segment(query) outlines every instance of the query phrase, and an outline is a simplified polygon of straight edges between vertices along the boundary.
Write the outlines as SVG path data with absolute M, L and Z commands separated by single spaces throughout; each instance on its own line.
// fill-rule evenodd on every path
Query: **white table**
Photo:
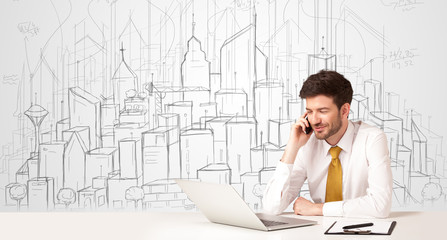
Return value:
M 434 239 L 447 239 L 447 211 L 440 212 L 393 212 L 386 221 L 394 220 L 398 222 L 391 236 L 354 235 L 350 236 L 336 235 L 324 235 L 325 230 L 335 221 L 341 219 L 332 217 L 310 217 L 296 216 L 292 214 L 284 214 L 284 216 L 309 219 L 318 221 L 318 225 L 267 232 L 223 225 L 210 223 L 201 213 L 195 212 L 136 212 L 78 213 L 0 213 L 0 239 L 103 239 L 111 240 L 118 239 L 134 240 L 143 239 L 208 239 L 223 239 L 227 240 L 246 239 L 260 240 L 265 239 L 279 240 L 286 239 L 411 239 L 429 240 Z M 342 220 L 351 220 L 346 217 Z

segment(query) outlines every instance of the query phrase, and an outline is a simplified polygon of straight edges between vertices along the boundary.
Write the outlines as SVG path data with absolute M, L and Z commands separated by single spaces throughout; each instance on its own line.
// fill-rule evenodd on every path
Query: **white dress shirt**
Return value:
M 341 162 L 343 174 L 343 201 L 328 202 L 323 205 L 323 216 L 368 217 L 379 217 L 383 218 L 388 216 L 391 208 L 392 188 L 393 183 L 386 135 L 380 129 L 361 122 L 353 122 L 349 121 L 347 130 L 336 146 L 342 148 L 339 158 Z M 329 164 L 331 160 L 329 150 L 332 146 L 324 140 L 318 140 L 313 133 L 307 143 L 299 150 L 294 164 L 286 164 L 280 161 L 277 166 L 274 175 L 268 183 L 263 196 L 263 208 L 267 213 L 280 214 L 296 199 L 305 180 L 307 179 L 311 198 L 316 203 L 324 203 L 325 199 L 327 175 Z

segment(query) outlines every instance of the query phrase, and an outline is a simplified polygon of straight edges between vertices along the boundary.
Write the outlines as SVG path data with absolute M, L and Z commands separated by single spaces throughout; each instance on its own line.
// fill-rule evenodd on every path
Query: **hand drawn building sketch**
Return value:
M 445 155 L 447 130 L 442 120 L 447 117 L 435 104 L 447 101 L 440 89 L 447 89 L 443 74 L 436 74 L 445 64 L 445 46 L 446 36 L 429 27 L 435 24 L 429 16 L 444 18 L 445 3 L 441 1 L 425 1 L 257 0 L 105 0 L 55 1 L 7 0 L 0 3 L 1 28 L 0 87 L 2 120 L 0 149 L 0 211 L 152 210 L 156 209 L 195 210 L 195 206 L 173 181 L 177 178 L 231 184 L 253 210 L 260 211 L 263 191 L 284 151 L 292 124 L 303 114 L 306 102 L 298 97 L 304 79 L 322 69 L 337 70 L 350 80 L 355 91 L 349 119 L 363 121 L 381 128 L 387 135 L 393 174 L 393 209 L 445 208 L 447 200 L 447 169 Z M 305 183 L 301 196 L 310 197 Z

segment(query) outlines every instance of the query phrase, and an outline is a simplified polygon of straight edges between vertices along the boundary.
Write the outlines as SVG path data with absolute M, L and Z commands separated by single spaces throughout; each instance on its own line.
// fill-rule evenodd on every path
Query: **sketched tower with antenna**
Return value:
M 318 54 L 309 54 L 308 57 L 308 75 L 311 75 L 316 73 L 320 71 L 321 70 L 331 70 L 336 71 L 336 67 L 337 63 L 336 56 L 335 54 L 331 54 L 326 51 L 324 47 L 322 47 L 320 53 Z M 324 37 L 322 37 L 322 41 L 324 41 Z
M 25 115 L 30 119 L 34 126 L 35 130 L 35 144 L 34 148 L 33 153 L 37 154 L 39 150 L 40 138 L 40 126 L 43 120 L 47 115 L 48 113 L 49 112 L 39 105 L 35 104 L 34 104 L 35 105 L 31 105 L 29 109 L 24 112 Z
M 119 104 L 119 111 L 122 112 L 126 98 L 126 93 L 130 90 L 134 90 L 138 93 L 139 92 L 138 85 L 138 78 L 136 74 L 130 67 L 124 59 L 124 53 L 125 49 L 123 49 L 123 43 L 120 50 L 122 58 L 121 61 L 112 78 L 114 98 L 114 104 Z
M 220 62 L 221 84 L 221 89 L 226 92 L 227 96 L 229 91 L 238 94 L 246 94 L 247 103 L 241 115 L 252 117 L 256 116 L 255 107 L 255 97 L 254 88 L 257 81 L 267 78 L 267 56 L 256 46 L 256 9 L 253 7 L 253 14 L 250 24 L 229 38 L 225 40 L 220 49 Z M 222 105 L 232 105 L 232 96 L 226 97 Z M 233 115 L 237 114 L 234 111 L 230 112 L 223 111 L 223 114 Z
M 201 41 L 195 37 L 195 26 L 194 15 L 193 13 L 192 28 L 192 34 L 191 38 L 187 41 L 187 51 L 184 56 L 184 59 L 181 65 L 181 81 L 182 87 L 202 87 L 205 89 L 210 89 L 210 62 L 206 58 L 206 53 L 202 50 Z

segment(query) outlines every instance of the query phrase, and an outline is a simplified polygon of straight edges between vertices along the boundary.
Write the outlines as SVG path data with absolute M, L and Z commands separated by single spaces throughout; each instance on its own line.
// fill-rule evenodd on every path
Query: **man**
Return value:
M 322 71 L 312 75 L 304 82 L 299 96 L 306 99 L 306 111 L 292 127 L 287 145 L 282 158 L 278 164 L 273 177 L 266 187 L 263 199 L 263 207 L 265 211 L 274 214 L 279 214 L 285 210 L 298 195 L 303 184 L 307 178 L 310 195 L 313 202 L 301 197 L 297 198 L 293 205 L 294 214 L 305 215 L 339 216 L 354 217 L 377 217 L 384 218 L 388 216 L 391 208 L 392 182 L 389 153 L 386 136 L 381 130 L 360 121 L 352 123 L 348 118 L 353 92 L 350 82 L 342 75 L 334 71 Z M 314 130 L 308 134 L 305 133 L 305 128 L 311 126 Z

